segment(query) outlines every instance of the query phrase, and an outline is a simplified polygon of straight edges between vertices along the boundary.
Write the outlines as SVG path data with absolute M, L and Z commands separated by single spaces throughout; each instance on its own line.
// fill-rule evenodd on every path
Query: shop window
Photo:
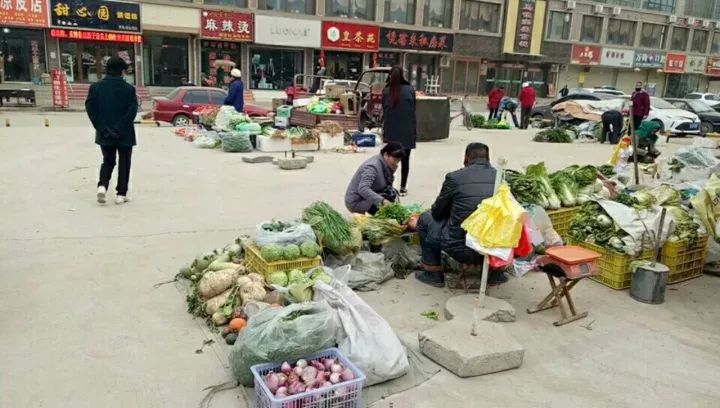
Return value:
M 358 80 L 363 70 L 363 54 L 354 52 L 346 52 L 324 51 L 326 72 L 325 75 L 335 79 L 347 80 L 354 81 Z M 320 52 L 316 51 L 314 55 L 314 70 L 316 73 L 319 69 Z
M 674 27 L 673 30 L 671 40 L 671 44 L 670 46 L 671 50 L 680 51 L 685 51 L 687 47 L 688 40 L 689 34 L 689 28 Z
M 713 32 L 713 37 L 711 47 L 711 54 L 716 54 L 720 53 L 720 32 L 715 32 L 714 34 Z
M 424 19 L 423 24 L 426 26 L 445 28 L 451 28 L 453 9 L 453 0 L 426 0 L 424 10 Z
M 468 0 L 463 0 L 460 18 L 460 29 L 471 30 L 476 31 L 497 33 L 499 29 L 499 24 L 500 6 L 499 4 Z
M 0 67 L 2 70 L 0 81 L 6 81 L 31 82 L 39 83 L 41 75 L 46 72 L 45 55 L 45 44 L 43 30 L 34 30 L 11 28 L 4 28 L 0 38 Z
M 379 52 L 377 55 L 377 66 L 382 67 L 390 67 L 398 65 L 401 65 L 400 53 L 388 52 Z
M 671 13 L 675 12 L 675 6 L 676 0 L 646 0 L 642 3 L 644 3 L 644 8 L 648 10 Z
M 258 9 L 267 10 L 280 11 L 290 13 L 304 14 L 315 15 L 315 0 L 258 0 Z
M 385 8 L 384 16 L 385 22 L 399 23 L 412 25 L 415 23 L 416 5 L 416 0 L 385 0 L 384 8 Z
M 707 45 L 709 36 L 709 32 L 705 30 L 694 30 L 692 40 L 691 47 L 691 51 L 702 53 L 705 53 L 707 49 Z
M 135 73 L 134 70 L 134 48 L 132 44 L 122 44 L 100 43 L 84 41 L 66 41 L 60 40 L 60 49 L 61 65 L 65 72 L 68 82 L 75 83 L 90 83 L 99 81 L 103 76 L 105 72 L 105 66 L 108 60 L 115 56 L 123 58 L 128 65 L 125 78 L 129 83 L 134 84 Z
M 291 85 L 295 74 L 301 74 L 304 72 L 303 67 L 303 51 L 299 50 L 289 50 L 269 48 L 252 48 L 250 54 L 251 59 L 250 70 L 250 89 L 273 89 L 282 90 Z
M 231 7 L 246 8 L 248 4 L 247 0 L 205 0 L 202 2 L 206 5 L 227 6 Z
M 240 65 L 241 60 L 240 43 L 203 40 L 201 43 L 201 76 L 202 80 L 201 85 L 206 86 L 227 87 L 231 79 L 229 74 L 232 69 Z
M 439 74 L 437 68 L 439 61 L 439 56 L 426 54 L 408 54 L 406 57 L 406 64 L 408 68 L 408 79 L 411 84 L 416 90 L 425 91 L 425 87 L 429 78 Z
M 634 45 L 635 34 L 636 30 L 636 22 L 632 21 L 615 19 L 610 19 L 608 25 L 607 44 L 631 46 Z
M 375 16 L 375 0 L 326 0 L 326 15 L 332 17 L 336 17 L 351 18 L 367 20 L 374 20 Z
M 155 35 L 144 35 L 144 64 L 145 84 L 152 86 L 180 86 L 184 78 L 188 78 L 188 40 L 184 38 L 171 37 Z
M 650 48 L 663 49 L 665 44 L 666 30 L 667 26 L 658 24 L 643 23 L 641 29 L 640 46 L 644 48 Z
M 547 39 L 554 40 L 568 40 L 569 38 L 571 23 L 571 14 L 569 13 L 555 11 L 551 11 L 548 21 Z
M 587 15 L 583 16 L 580 41 L 582 42 L 599 43 L 601 36 L 603 19 L 602 17 L 590 16 Z
M 685 15 L 703 18 L 713 18 L 717 19 L 720 18 L 718 15 L 718 11 L 714 10 L 716 6 L 716 1 L 704 0 L 685 0 Z
M 447 94 L 452 93 L 452 86 L 454 70 L 456 65 L 456 61 L 451 61 L 448 67 L 441 68 L 441 92 Z

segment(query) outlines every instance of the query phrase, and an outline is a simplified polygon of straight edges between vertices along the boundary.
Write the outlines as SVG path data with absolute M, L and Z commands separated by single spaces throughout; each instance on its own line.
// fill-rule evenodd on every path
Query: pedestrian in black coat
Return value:
M 138 109 L 138 102 L 135 87 L 126 82 L 123 77 L 123 73 L 128 67 L 127 63 L 121 57 L 111 57 L 106 64 L 106 75 L 102 80 L 91 85 L 85 104 L 87 114 L 95 129 L 95 143 L 100 146 L 103 157 L 98 184 L 97 201 L 103 205 L 106 201 L 106 194 L 116 161 L 116 155 L 119 162 L 116 204 L 122 204 L 130 201 L 127 196 L 132 150 L 136 143 L 136 136 L 134 126 L 134 122 Z
M 402 68 L 396 66 L 391 69 L 387 85 L 383 91 L 383 139 L 385 143 L 392 142 L 399 142 L 405 148 L 405 155 L 401 162 L 401 181 L 400 196 L 407 195 L 407 184 L 409 173 L 410 153 L 416 146 L 416 106 L 415 89 L 404 79 Z

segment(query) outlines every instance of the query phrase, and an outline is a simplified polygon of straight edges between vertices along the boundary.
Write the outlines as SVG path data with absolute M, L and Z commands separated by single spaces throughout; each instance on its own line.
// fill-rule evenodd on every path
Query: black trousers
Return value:
M 529 126 L 530 119 L 530 115 L 532 110 L 532 107 L 522 107 L 521 110 L 521 128 L 526 130 Z
M 488 120 L 495 119 L 497 119 L 499 108 L 490 108 L 489 117 L 488 115 Z
M 409 174 L 410 161 L 411 149 L 405 149 L 404 154 L 405 152 L 405 157 L 401 161 L 401 188 L 406 188 Z
M 118 163 L 118 181 L 116 187 L 117 195 L 126 196 L 128 189 L 128 185 L 130 173 L 132 150 L 132 146 L 125 147 L 101 146 L 103 158 L 103 162 L 101 166 L 98 187 L 102 186 L 108 189 L 113 170 L 116 164 L 116 155 Z
M 633 130 L 636 131 L 641 126 L 643 118 L 643 116 L 634 116 L 632 117 L 633 123 Z

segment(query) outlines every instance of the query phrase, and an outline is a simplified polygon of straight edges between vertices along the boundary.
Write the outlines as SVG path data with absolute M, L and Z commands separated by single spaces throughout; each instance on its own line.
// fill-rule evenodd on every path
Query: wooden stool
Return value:
M 560 326 L 588 316 L 588 312 L 577 313 L 574 303 L 570 294 L 570 290 L 580 282 L 584 278 L 572 279 L 567 279 L 563 273 L 561 277 L 557 277 L 557 283 L 554 273 L 545 271 L 551 287 L 551 291 L 536 307 L 527 309 L 527 313 L 531 314 L 550 309 L 555 307 L 559 307 L 562 318 L 554 323 L 555 326 Z M 562 301 L 565 297 L 569 311 L 569 315 Z
M 469 293 L 468 285 L 467 284 L 466 273 L 476 271 L 482 271 L 482 265 L 468 264 L 464 264 L 460 263 L 459 266 L 458 283 L 454 289 L 460 289 L 459 285 L 462 281 L 462 287 L 465 293 Z

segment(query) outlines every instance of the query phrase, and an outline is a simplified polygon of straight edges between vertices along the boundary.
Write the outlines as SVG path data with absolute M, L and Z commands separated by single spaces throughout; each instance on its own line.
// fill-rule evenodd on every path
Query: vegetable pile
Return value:
M 312 227 L 323 247 L 332 252 L 338 255 L 346 255 L 352 253 L 356 253 L 359 249 L 362 241 L 360 231 L 355 228 L 355 232 L 349 222 L 338 212 L 325 202 L 319 201 L 312 204 L 303 210 L 302 221 Z
M 225 152 L 252 152 L 253 148 L 248 134 L 243 132 L 237 131 L 239 132 L 233 132 L 223 137 L 222 142 L 222 150 Z
M 332 358 L 327 358 L 320 360 L 315 360 L 307 361 L 303 359 L 299 359 L 293 364 L 288 363 L 287 361 L 283 362 L 279 369 L 267 373 L 264 377 L 265 384 L 270 392 L 277 398 L 283 398 L 312 390 L 329 388 L 336 384 L 340 384 L 355 379 L 355 374 L 350 368 L 342 365 L 340 361 Z
M 569 233 L 570 238 L 576 242 L 586 242 L 598 245 L 607 249 L 623 254 L 627 252 L 626 243 L 622 240 L 629 235 L 617 226 L 615 222 L 611 219 L 600 205 L 595 202 L 587 202 L 578 211 L 570 226 Z
M 412 213 L 410 209 L 398 203 L 391 203 L 380 208 L 375 215 L 376 218 L 383 219 L 393 219 L 397 221 L 401 225 L 406 223 Z
M 572 138 L 566 129 L 558 128 L 553 128 L 551 129 L 547 129 L 540 131 L 534 136 L 533 141 L 537 142 L 550 143 L 572 143 Z

